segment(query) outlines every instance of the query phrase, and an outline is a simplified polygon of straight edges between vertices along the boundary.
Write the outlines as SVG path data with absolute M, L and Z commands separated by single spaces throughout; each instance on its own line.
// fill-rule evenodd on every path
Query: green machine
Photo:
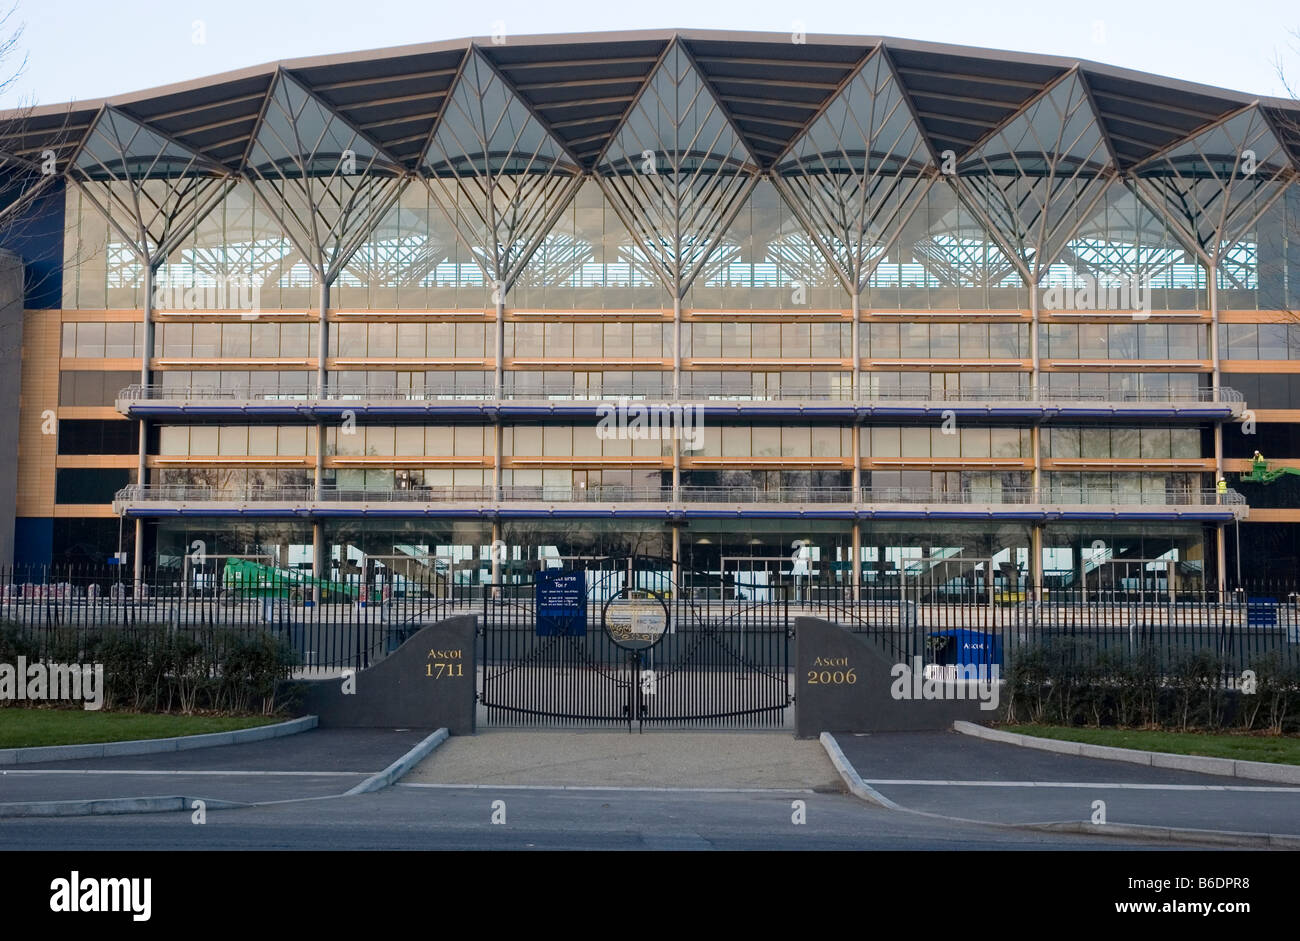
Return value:
M 226 603 L 255 598 L 284 598 L 290 600 L 301 601 L 309 597 L 311 588 L 320 588 L 320 600 L 355 600 L 359 593 L 359 586 L 346 584 L 326 579 L 320 579 L 292 569 L 284 569 L 245 559 L 228 559 L 223 569 L 221 599 Z
M 1300 468 L 1284 466 L 1270 469 L 1267 462 L 1257 450 L 1253 456 L 1251 471 L 1240 476 L 1240 482 L 1269 484 L 1288 474 L 1300 476 Z

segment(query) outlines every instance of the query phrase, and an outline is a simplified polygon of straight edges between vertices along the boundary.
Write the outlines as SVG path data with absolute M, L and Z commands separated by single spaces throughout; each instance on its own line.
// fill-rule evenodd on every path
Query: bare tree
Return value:
M 0 247 L 19 251 L 25 263 L 25 292 L 28 297 L 42 293 L 62 273 L 74 272 L 82 262 L 104 250 L 94 249 L 84 258 L 63 258 L 62 232 L 46 240 L 46 246 L 40 248 L 40 214 L 35 208 L 43 198 L 61 198 L 62 173 L 85 133 L 88 118 L 71 104 L 58 109 L 38 109 L 34 98 L 19 100 L 16 106 L 0 113 Z M 14 94 L 30 60 L 23 43 L 26 24 L 19 19 L 19 1 L 15 1 L 0 14 L 0 98 Z

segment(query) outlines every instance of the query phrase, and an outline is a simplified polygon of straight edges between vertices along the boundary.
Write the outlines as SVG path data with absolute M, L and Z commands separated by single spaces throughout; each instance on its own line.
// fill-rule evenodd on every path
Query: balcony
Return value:
M 127 417 L 176 422 L 338 422 L 349 412 L 360 421 L 470 421 L 525 420 L 588 421 L 596 419 L 623 401 L 661 410 L 689 406 L 706 421 L 753 420 L 861 422 L 940 421 L 949 417 L 968 422 L 1078 422 L 1225 421 L 1240 419 L 1246 405 L 1241 395 L 1230 388 L 1167 392 L 1086 393 L 1067 396 L 984 389 L 935 392 L 928 385 L 855 396 L 849 391 L 774 393 L 693 385 L 680 395 L 625 393 L 610 388 L 598 393 L 578 388 L 509 383 L 500 396 L 494 389 L 453 384 L 401 391 L 373 386 L 329 388 L 324 396 L 307 390 L 204 386 L 176 387 L 131 385 L 118 394 L 115 407 Z
M 133 485 L 118 492 L 113 503 L 115 513 L 131 517 L 204 516 L 241 517 L 368 517 L 583 518 L 606 517 L 682 519 L 697 517 L 983 520 L 1051 521 L 1056 520 L 1179 520 L 1223 523 L 1248 517 L 1245 499 L 1232 489 L 1222 496 L 1211 490 L 1169 489 L 1157 492 L 1067 487 L 941 491 L 907 488 L 793 488 L 765 490 L 754 488 L 698 487 L 665 488 L 433 487 L 387 490 L 359 490 L 305 487 L 224 489 L 191 486 Z

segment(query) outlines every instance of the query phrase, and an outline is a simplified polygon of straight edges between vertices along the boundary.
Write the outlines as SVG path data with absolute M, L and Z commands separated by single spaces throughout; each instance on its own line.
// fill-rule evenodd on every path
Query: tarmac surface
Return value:
M 193 826 L 188 812 L 0 820 L 0 849 L 146 848 L 737 849 L 876 849 L 1187 848 L 1204 843 L 1026 830 L 1013 825 L 1088 822 L 1103 800 L 1108 824 L 1300 835 L 1300 788 L 1039 751 L 948 732 L 836 735 L 846 757 L 870 787 L 912 814 L 873 805 L 849 794 L 819 741 L 798 741 L 784 732 L 595 732 L 495 730 L 449 739 L 396 785 L 371 795 L 341 796 L 353 786 L 392 763 L 430 733 L 430 729 L 374 730 L 318 729 L 279 739 L 180 752 L 23 765 L 0 771 L 0 803 L 173 795 L 258 805 L 209 811 L 207 825 Z M 497 801 L 509 808 L 505 824 L 491 822 Z M 807 820 L 794 822 L 801 803 Z
M 1095 801 L 1104 801 L 1106 822 L 1163 827 L 1300 835 L 1300 786 L 1165 769 L 1117 761 L 1077 757 L 987 741 L 953 732 L 839 734 L 834 737 L 865 783 L 904 808 L 964 819 L 1019 824 L 1092 820 Z
M 32 763 L 0 768 L 0 803 L 175 795 L 250 803 L 341 794 L 374 773 L 381 771 L 434 730 L 317 729 L 279 738 L 239 744 L 147 755 Z

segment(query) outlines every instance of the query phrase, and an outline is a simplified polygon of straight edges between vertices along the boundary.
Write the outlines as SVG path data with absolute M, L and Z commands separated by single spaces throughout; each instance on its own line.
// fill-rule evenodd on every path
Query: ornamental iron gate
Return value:
M 789 641 L 792 634 L 785 588 L 767 585 L 758 593 L 722 583 L 717 574 L 687 573 L 675 581 L 670 560 L 639 557 L 599 560 L 579 569 L 538 571 L 526 581 L 485 585 L 480 633 L 480 714 L 486 725 L 654 728 L 786 728 L 792 702 Z

